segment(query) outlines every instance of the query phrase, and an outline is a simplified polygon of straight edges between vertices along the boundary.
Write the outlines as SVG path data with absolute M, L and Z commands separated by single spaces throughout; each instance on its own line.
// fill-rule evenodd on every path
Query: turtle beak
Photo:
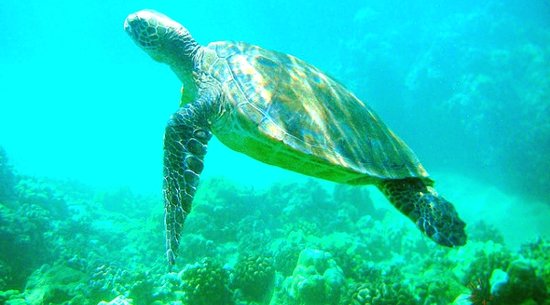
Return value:
M 133 15 L 131 15 L 127 17 L 124 22 L 124 28 L 125 32 L 129 33 L 130 31 L 129 18 Z
M 124 28 L 125 32 L 129 35 L 134 39 L 136 39 L 138 36 L 136 32 L 135 31 L 135 26 L 133 27 L 138 19 L 138 16 L 134 13 L 135 14 L 131 14 L 125 19 L 124 24 Z

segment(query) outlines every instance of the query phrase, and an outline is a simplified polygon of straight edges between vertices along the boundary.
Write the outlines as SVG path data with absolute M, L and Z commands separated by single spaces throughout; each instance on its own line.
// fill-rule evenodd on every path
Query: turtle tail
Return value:
M 411 219 L 421 231 L 437 243 L 444 246 L 451 247 L 461 246 L 465 244 L 467 239 L 465 231 L 465 224 L 459 217 L 453 205 L 441 196 L 440 197 L 432 187 L 427 185 L 423 180 L 416 178 L 407 178 L 405 179 L 385 180 L 378 185 L 379 188 L 393 205 L 401 212 Z

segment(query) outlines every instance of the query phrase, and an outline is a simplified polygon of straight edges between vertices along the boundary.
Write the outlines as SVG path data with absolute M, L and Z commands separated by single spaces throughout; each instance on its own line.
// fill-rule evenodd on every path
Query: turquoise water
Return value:
M 226 2 L 195 3 L 184 5 L 176 1 L 159 5 L 152 2 L 134 2 L 124 5 L 93 1 L 80 3 L 31 1 L 32 2 L 7 1 L 2 4 L 2 24 L 6 33 L 1 51 L 2 71 L 0 75 L 2 83 L 1 141 L 20 171 L 43 176 L 69 177 L 95 184 L 124 184 L 136 189 L 154 191 L 160 187 L 158 162 L 161 158 L 162 136 L 167 119 L 178 107 L 181 84 L 170 70 L 152 61 L 136 47 L 123 30 L 123 21 L 129 13 L 145 8 L 153 8 L 179 20 L 192 30 L 194 37 L 202 44 L 218 40 L 240 40 L 291 53 L 314 62 L 325 69 L 329 67 L 326 57 L 311 48 L 337 50 L 339 41 L 330 41 L 319 32 L 298 34 L 303 31 L 302 24 L 322 28 L 336 37 L 345 25 L 343 21 L 328 25 L 335 13 L 330 7 L 318 7 L 311 5 L 295 6 L 291 4 L 266 3 L 258 7 Z M 235 172 L 235 166 L 219 169 L 222 165 L 216 164 L 206 169 L 218 173 Z M 271 17 L 273 11 L 278 16 L 293 15 L 294 23 Z M 231 154 L 231 159 L 242 161 L 239 157 L 225 151 L 212 158 L 215 163 L 222 155 Z M 302 10 L 319 13 L 304 18 Z M 249 162 L 245 166 L 262 167 Z M 284 36 L 293 37 L 291 44 Z M 350 7 L 349 16 L 354 15 Z
M 139 1 L 116 3 L 101 1 L 3 1 L 0 5 L 0 237 L 0 304 L 94 304 L 115 299 L 132 304 L 308 304 L 547 304 L 550 284 L 550 193 L 550 157 L 550 3 L 543 1 L 500 1 L 451 3 L 419 1 L 389 1 L 377 3 L 347 0 L 338 2 L 246 1 L 161 2 Z M 162 194 L 162 139 L 166 122 L 179 105 L 181 83 L 168 67 L 152 61 L 123 31 L 123 22 L 128 14 L 144 8 L 153 8 L 184 24 L 201 45 L 218 40 L 243 41 L 297 56 L 333 76 L 374 109 L 392 130 L 407 142 L 436 181 L 437 190 L 453 203 L 467 224 L 468 245 L 457 249 L 442 248 L 423 236 L 407 218 L 397 212 L 374 187 L 348 187 L 317 180 L 254 161 L 223 146 L 215 138 L 211 141 L 194 209 L 187 222 L 178 265 L 169 273 L 164 257 Z

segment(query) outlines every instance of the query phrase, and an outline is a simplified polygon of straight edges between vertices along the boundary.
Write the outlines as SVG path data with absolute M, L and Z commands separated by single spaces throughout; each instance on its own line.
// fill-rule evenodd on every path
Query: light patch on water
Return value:
M 474 226 L 476 222 L 483 221 L 497 228 L 502 234 L 507 245 L 514 249 L 527 242 L 533 241 L 540 236 L 550 237 L 550 225 L 547 220 L 550 213 L 550 206 L 542 202 L 530 201 L 517 195 L 509 193 L 496 187 L 479 181 L 455 174 L 442 173 L 432 176 L 436 181 L 436 190 L 454 204 L 462 218 L 470 226 Z

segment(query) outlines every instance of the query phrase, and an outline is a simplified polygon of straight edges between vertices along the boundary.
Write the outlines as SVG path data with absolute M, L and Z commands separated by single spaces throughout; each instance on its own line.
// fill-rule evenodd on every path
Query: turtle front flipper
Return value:
M 187 105 L 171 116 L 166 128 L 164 138 L 164 182 L 163 189 L 165 206 L 166 254 L 170 265 L 174 265 L 180 236 L 186 217 L 190 212 L 194 195 L 199 182 L 199 176 L 203 169 L 203 159 L 207 150 L 207 143 L 211 137 L 207 119 L 201 103 L 196 102 Z
M 415 178 L 406 178 L 408 179 L 386 180 L 378 185 L 379 188 L 396 208 L 411 219 L 415 223 L 419 229 L 438 244 L 449 247 L 461 246 L 465 244 L 467 239 L 464 228 L 465 224 L 459 217 L 453 205 L 442 197 L 438 195 L 432 187 L 425 184 L 421 179 Z

